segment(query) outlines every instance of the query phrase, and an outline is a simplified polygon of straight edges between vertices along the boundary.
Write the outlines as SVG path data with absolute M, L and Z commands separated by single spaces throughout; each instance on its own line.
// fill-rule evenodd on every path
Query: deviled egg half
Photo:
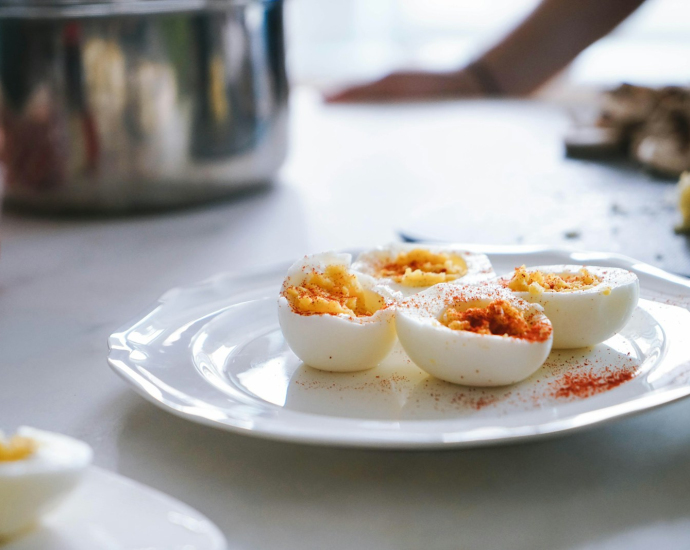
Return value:
M 513 274 L 499 279 L 500 284 L 523 300 L 541 305 L 553 326 L 553 349 L 575 348 L 590 346 L 603 342 L 620 331 L 630 319 L 639 299 L 639 281 L 634 273 L 620 268 L 586 267 L 578 265 L 551 265 L 553 266 L 518 267 Z
M 396 325 L 399 341 L 408 355 L 419 368 L 438 378 L 449 382 L 470 386 L 501 386 L 519 382 L 537 371 L 547 358 L 552 346 L 552 327 L 541 306 L 521 300 L 502 287 L 490 284 L 475 286 L 444 283 L 408 298 L 397 308 Z
M 436 284 L 452 282 L 465 284 L 486 281 L 496 276 L 488 258 L 485 254 L 469 252 L 459 247 L 395 243 L 361 253 L 352 266 L 353 270 L 372 276 L 378 281 L 407 296 L 420 292 Z
M 370 276 L 353 272 L 350 268 L 351 254 L 323 253 L 305 257 L 291 266 L 284 281 L 278 302 L 278 316 L 282 332 L 289 347 L 305 364 L 318 369 L 337 372 L 349 372 L 369 369 L 377 366 L 390 352 L 396 339 L 393 305 L 401 298 L 400 294 L 380 285 Z
M 34 525 L 40 517 L 60 503 L 77 484 L 92 458 L 92 450 L 87 444 L 63 435 L 22 426 L 13 437 L 7 438 L 0 433 L 0 540 L 19 534 Z

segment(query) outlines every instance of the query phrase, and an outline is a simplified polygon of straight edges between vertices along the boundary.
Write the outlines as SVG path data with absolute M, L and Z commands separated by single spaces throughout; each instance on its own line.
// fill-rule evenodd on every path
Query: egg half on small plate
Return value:
M 22 426 L 12 438 L 6 438 L 0 433 L 0 541 L 15 536 L 34 526 L 42 516 L 60 503 L 70 492 L 76 486 L 92 459 L 92 450 L 87 444 L 63 435 Z

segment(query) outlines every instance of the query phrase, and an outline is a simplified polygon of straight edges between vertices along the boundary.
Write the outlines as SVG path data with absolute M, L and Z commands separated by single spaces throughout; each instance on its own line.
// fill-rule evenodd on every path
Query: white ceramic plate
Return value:
M 46 516 L 38 527 L 24 535 L 0 546 L 5 550 L 226 550 L 226 543 L 224 537 L 214 524 L 192 508 L 164 494 L 129 479 L 96 467 L 90 467 L 78 488 L 55 510 Z
M 378 369 L 352 374 L 325 373 L 302 365 L 286 345 L 277 324 L 276 296 L 288 265 L 235 276 L 222 275 L 192 287 L 171 290 L 142 318 L 129 324 L 111 336 L 109 362 L 112 368 L 149 401 L 175 414 L 208 425 L 249 435 L 314 444 L 391 448 L 435 448 L 487 445 L 570 431 L 639 412 L 690 395 L 690 282 L 618 255 L 513 247 L 467 247 L 488 254 L 498 274 L 511 272 L 518 265 L 581 264 L 622 267 L 636 272 L 640 279 L 643 299 L 624 331 L 594 348 L 552 352 L 544 367 L 526 381 L 514 386 L 495 389 L 469 389 L 432 379 L 413 365 L 399 348 Z M 598 378 L 600 391 L 584 397 L 577 381 L 586 376 Z

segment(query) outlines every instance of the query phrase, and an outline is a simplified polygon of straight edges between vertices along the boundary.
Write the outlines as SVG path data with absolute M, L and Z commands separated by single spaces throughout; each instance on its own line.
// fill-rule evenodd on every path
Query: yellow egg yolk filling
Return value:
M 540 294 L 544 292 L 570 292 L 589 289 L 601 283 L 602 279 L 591 273 L 584 267 L 576 273 L 566 273 L 560 274 L 548 273 L 544 273 L 540 271 L 527 271 L 525 265 L 516 268 L 512 278 L 508 283 L 508 288 L 517 292 L 528 292 L 531 294 Z M 610 293 L 610 289 L 605 289 L 604 294 Z
M 8 439 L 0 438 L 0 462 L 6 462 L 23 460 L 29 457 L 35 452 L 37 445 L 35 441 L 29 438 L 16 435 Z
M 372 292 L 365 291 L 359 282 L 356 275 L 349 273 L 346 267 L 341 265 L 331 265 L 326 268 L 324 272 L 309 272 L 301 285 L 288 287 L 282 292 L 290 304 L 294 312 L 305 315 L 322 314 L 343 314 L 354 317 L 371 316 L 385 304 L 383 298 Z
M 533 341 L 545 341 L 550 336 L 552 329 L 548 323 L 532 321 L 533 314 L 526 318 L 524 312 L 506 300 L 498 299 L 482 307 L 467 307 L 467 303 L 463 302 L 449 306 L 442 314 L 439 320 L 443 325 L 453 330 L 473 332 L 478 334 L 508 336 Z
M 433 285 L 454 280 L 463 276 L 467 273 L 467 265 L 462 257 L 443 253 L 436 253 L 423 249 L 415 249 L 408 252 L 401 253 L 391 262 L 384 265 L 379 270 L 378 276 L 391 278 L 398 283 L 410 287 L 420 287 Z

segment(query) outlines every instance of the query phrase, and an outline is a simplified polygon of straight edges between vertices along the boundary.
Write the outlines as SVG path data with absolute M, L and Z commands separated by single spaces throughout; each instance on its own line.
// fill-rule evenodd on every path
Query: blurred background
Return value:
M 349 86 L 373 81 L 396 71 L 427 71 L 401 86 L 426 87 L 430 90 L 396 99 L 459 100 L 528 98 L 587 105 L 591 110 L 584 132 L 575 136 L 576 152 L 591 155 L 615 157 L 625 150 L 643 166 L 674 178 L 690 166 L 690 90 L 690 8 L 681 0 L 634 0 L 581 4 L 575 10 L 567 1 L 495 0 L 479 3 L 466 0 L 315 0 L 261 1 L 196 4 L 187 0 L 151 1 L 55 2 L 0 0 L 0 78 L 2 139 L 0 144 L 8 204 L 50 213 L 149 210 L 209 202 L 273 181 L 286 158 L 288 144 L 288 80 L 294 91 L 312 90 L 312 108 L 326 95 L 330 101 Z M 306 128 L 309 112 L 293 105 L 292 130 Z M 649 88 L 625 89 L 618 95 L 600 96 L 626 82 Z M 384 103 L 397 98 L 385 93 L 376 99 Z M 339 108 L 328 108 L 319 114 L 335 116 Z M 570 113 L 573 123 L 582 124 L 581 115 Z M 658 88 L 684 86 L 658 95 Z M 365 103 L 373 98 L 365 94 L 354 102 Z M 645 137 L 651 137 L 651 146 L 638 145 Z M 566 63 L 593 41 L 570 65 Z
M 328 87 L 354 81 L 364 81 L 397 69 L 408 68 L 446 70 L 462 66 L 499 40 L 539 4 L 539 0 L 493 0 L 482 2 L 466 0 L 290 0 L 286 4 L 286 16 L 289 68 L 293 83 Z M 590 88 L 610 87 L 626 82 L 652 86 L 690 83 L 690 7 L 685 0 L 647 0 L 639 9 L 610 34 L 588 48 L 542 93 L 557 95 Z

